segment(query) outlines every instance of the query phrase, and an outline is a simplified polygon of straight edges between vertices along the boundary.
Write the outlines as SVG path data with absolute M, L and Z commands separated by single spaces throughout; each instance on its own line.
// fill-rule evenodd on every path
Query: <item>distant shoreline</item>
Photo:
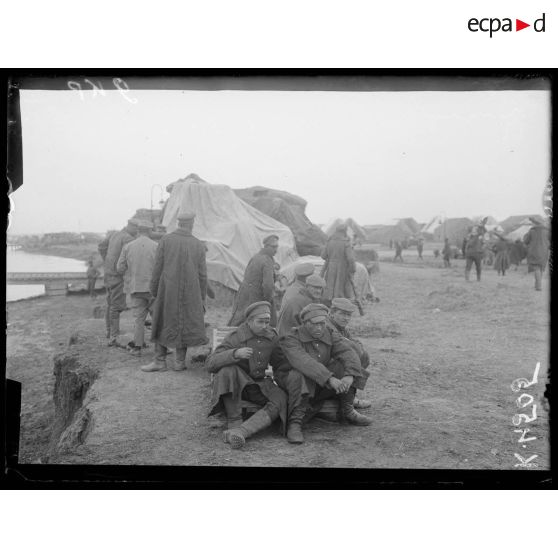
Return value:
M 100 263 L 100 256 L 98 252 L 97 244 L 88 244 L 76 245 L 67 244 L 63 245 L 55 245 L 37 248 L 30 248 L 22 246 L 21 251 L 28 253 L 51 256 L 68 258 L 86 262 L 93 257 L 96 264 Z

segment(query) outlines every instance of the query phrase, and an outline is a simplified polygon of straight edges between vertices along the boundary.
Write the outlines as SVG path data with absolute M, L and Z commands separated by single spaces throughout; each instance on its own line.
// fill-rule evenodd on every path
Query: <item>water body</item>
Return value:
M 7 272 L 84 272 L 86 269 L 86 263 L 75 259 L 30 253 L 27 253 L 21 250 L 15 250 L 8 249 L 6 267 Z M 45 293 L 45 289 L 44 285 L 32 284 L 7 284 L 6 293 L 6 301 L 14 301 L 41 295 Z

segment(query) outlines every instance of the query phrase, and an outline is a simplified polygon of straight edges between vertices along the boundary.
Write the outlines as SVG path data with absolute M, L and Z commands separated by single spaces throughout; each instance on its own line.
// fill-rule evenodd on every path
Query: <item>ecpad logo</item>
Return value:
M 506 32 L 513 32 L 512 18 L 484 18 L 480 19 L 472 18 L 468 20 L 468 29 L 472 32 L 488 32 L 491 39 L 493 34 L 499 31 Z M 535 20 L 533 24 L 533 28 L 535 32 L 545 32 L 545 13 L 543 13 L 541 17 Z M 532 25 L 519 19 L 515 19 L 515 32 L 520 31 L 528 27 Z

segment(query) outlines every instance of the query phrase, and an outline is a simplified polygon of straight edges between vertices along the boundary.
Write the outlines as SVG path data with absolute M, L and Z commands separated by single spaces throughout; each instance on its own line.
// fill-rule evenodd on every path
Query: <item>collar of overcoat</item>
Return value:
M 324 332 L 322 336 L 317 339 L 312 336 L 306 327 L 303 325 L 297 328 L 300 341 L 305 342 L 303 343 L 319 341 L 331 346 L 333 343 L 332 335 L 330 329 L 327 327 L 324 328 Z
M 276 334 L 273 329 L 269 328 L 263 331 L 260 335 L 256 336 L 245 321 L 237 330 L 238 339 L 240 342 L 244 342 L 252 338 L 257 337 L 263 337 L 269 340 L 273 340 Z
M 192 234 L 191 230 L 179 228 L 177 228 L 170 234 L 177 234 L 183 236 L 192 236 Z

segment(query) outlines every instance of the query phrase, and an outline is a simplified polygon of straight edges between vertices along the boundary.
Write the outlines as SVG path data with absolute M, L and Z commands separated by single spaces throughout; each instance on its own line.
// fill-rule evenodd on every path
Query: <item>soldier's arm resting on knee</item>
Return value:
M 288 334 L 280 339 L 280 345 L 288 361 L 292 367 L 318 384 L 323 387 L 333 375 L 324 365 L 314 359 L 307 353 L 299 340 L 294 335 Z

